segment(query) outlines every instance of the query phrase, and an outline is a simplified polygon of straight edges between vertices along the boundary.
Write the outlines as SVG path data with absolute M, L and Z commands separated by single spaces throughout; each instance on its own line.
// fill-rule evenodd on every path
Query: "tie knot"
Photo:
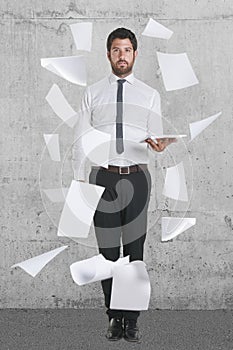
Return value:
M 126 82 L 126 79 L 119 79 L 117 80 L 118 84 L 122 84 Z

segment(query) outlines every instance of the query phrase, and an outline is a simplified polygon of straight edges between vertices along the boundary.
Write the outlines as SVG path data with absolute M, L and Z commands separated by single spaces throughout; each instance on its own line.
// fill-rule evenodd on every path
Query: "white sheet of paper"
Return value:
M 184 169 L 183 162 L 181 162 L 175 166 L 167 168 L 164 187 L 163 190 L 163 195 L 176 200 L 187 201 L 188 201 L 188 197 L 186 183 Z
M 89 232 L 91 224 L 96 208 L 101 197 L 105 189 L 104 187 L 82 182 L 73 180 L 69 189 L 60 219 L 58 229 L 58 236 L 76 237 L 80 237 L 84 238 L 88 237 Z
M 91 51 L 92 41 L 92 28 L 93 26 L 91 22 L 84 22 L 80 23 L 72 24 L 70 26 L 71 30 L 74 40 L 77 50 L 80 50 Z
M 149 277 L 145 265 L 144 261 L 135 261 L 119 267 L 115 267 L 113 271 L 113 277 L 111 297 L 110 307 L 111 309 L 134 310 L 147 310 L 149 306 L 150 296 L 151 290 Z
M 82 285 L 106 279 L 112 277 L 113 273 L 113 268 L 116 266 L 123 265 L 129 263 L 129 256 L 119 259 L 115 262 L 105 259 L 101 253 L 99 255 L 80 261 L 73 263 L 70 267 L 71 274 L 73 279 L 75 283 L 81 286 Z
M 47 264 L 61 252 L 67 248 L 69 246 L 63 246 L 50 251 L 43 254 L 29 259 L 19 263 L 13 265 L 11 268 L 18 267 L 22 268 L 22 269 L 33 277 L 35 277 Z
M 164 39 L 165 39 L 169 40 L 173 33 L 173 31 L 172 31 L 156 21 L 151 18 L 150 18 L 143 32 L 142 31 L 142 35 L 152 37 Z
M 65 57 L 43 58 L 41 60 L 41 66 L 46 69 L 63 78 L 72 83 L 83 86 L 86 86 L 86 68 L 85 61 L 83 56 L 69 56 Z
M 167 241 L 172 239 L 196 224 L 196 218 L 189 218 L 169 217 L 162 217 L 162 236 L 161 240 L 163 241 Z
M 199 121 L 191 123 L 189 125 L 191 137 L 191 141 L 196 137 L 205 129 L 213 122 L 223 113 L 221 112 L 218 113 L 214 115 Z
M 51 202 L 56 203 L 60 202 L 64 202 L 67 195 L 69 189 L 62 187 L 64 188 L 48 189 L 43 189 L 43 191 L 50 200 Z
M 55 161 L 59 161 L 61 160 L 60 155 L 59 138 L 59 134 L 44 134 L 44 139 L 49 153 L 52 160 Z
M 170 54 L 159 52 L 157 53 L 158 60 L 161 71 L 164 84 L 166 91 L 171 91 L 180 89 L 188 87 L 195 85 L 199 83 L 197 78 L 193 70 L 187 55 L 186 53 L 174 54 Z
M 101 132 L 97 130 L 94 128 L 90 127 L 87 132 L 83 134 L 82 139 L 82 146 L 85 154 L 89 159 L 91 161 L 97 165 L 102 166 L 106 168 L 108 168 L 109 157 L 110 147 L 111 135 L 107 133 Z
M 53 85 L 48 93 L 46 97 L 46 99 L 49 104 L 58 117 L 63 120 L 66 124 L 72 128 L 75 124 L 77 120 L 77 114 L 70 105 L 62 93 L 60 89 L 57 84 L 53 84 Z

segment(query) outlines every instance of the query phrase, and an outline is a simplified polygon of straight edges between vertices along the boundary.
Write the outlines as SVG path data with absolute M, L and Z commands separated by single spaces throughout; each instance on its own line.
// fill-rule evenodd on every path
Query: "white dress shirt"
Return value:
M 163 133 L 161 111 L 160 95 L 156 90 L 134 77 L 133 73 L 124 78 L 126 81 L 123 85 L 123 132 L 124 152 L 119 155 L 116 151 L 116 109 L 117 91 L 118 85 L 116 80 L 121 79 L 112 73 L 109 76 L 86 88 L 82 101 L 81 108 L 74 130 L 74 142 L 72 152 L 72 163 L 75 180 L 85 180 L 85 155 L 82 148 L 81 137 L 82 133 L 90 125 L 100 131 L 107 133 L 111 135 L 111 142 L 109 160 L 108 164 L 118 166 L 127 166 L 135 164 L 146 164 L 149 162 L 148 153 L 148 144 L 139 142 L 149 135 L 160 135 Z

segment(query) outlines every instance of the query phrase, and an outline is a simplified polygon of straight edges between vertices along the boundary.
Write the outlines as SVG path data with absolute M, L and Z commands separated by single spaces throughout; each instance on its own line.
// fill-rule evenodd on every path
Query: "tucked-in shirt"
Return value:
M 149 135 L 161 135 L 163 131 L 162 125 L 160 95 L 157 91 L 143 82 L 137 79 L 131 74 L 124 78 L 126 81 L 123 85 L 123 131 L 124 153 L 118 154 L 116 150 L 116 105 L 118 82 L 119 78 L 111 72 L 111 75 L 88 87 L 85 91 L 82 99 L 80 112 L 74 130 L 74 142 L 72 150 L 72 163 L 75 180 L 85 180 L 85 154 L 82 148 L 81 136 L 84 130 L 91 126 L 100 131 L 107 133 L 111 135 L 111 140 L 109 159 L 108 165 L 123 166 L 129 166 L 133 164 L 146 164 L 149 162 L 148 151 L 148 144 L 140 142 Z

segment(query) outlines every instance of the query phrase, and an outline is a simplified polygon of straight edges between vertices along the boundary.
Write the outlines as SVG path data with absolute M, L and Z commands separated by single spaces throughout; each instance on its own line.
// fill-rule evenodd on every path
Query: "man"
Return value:
M 130 257 L 130 261 L 143 260 L 143 250 L 147 227 L 147 211 L 151 187 L 151 179 L 147 166 L 149 145 L 154 151 L 161 152 L 176 139 L 159 139 L 155 142 L 146 136 L 151 133 L 158 135 L 162 133 L 162 127 L 160 105 L 160 97 L 157 91 L 135 78 L 132 71 L 137 53 L 137 40 L 134 33 L 124 28 L 118 28 L 109 34 L 107 41 L 107 56 L 112 68 L 111 76 L 105 78 L 86 89 L 82 102 L 82 112 L 75 127 L 75 143 L 73 147 L 73 166 L 76 180 L 85 181 L 85 158 L 80 141 L 83 132 L 90 125 L 103 132 L 109 133 L 112 137 L 108 169 L 100 167 L 92 167 L 89 179 L 90 183 L 104 186 L 105 190 L 99 203 L 94 218 L 95 231 L 99 250 L 107 260 L 116 261 L 120 256 L 121 238 L 123 245 L 123 254 Z M 125 310 L 115 310 L 110 308 L 112 279 L 101 281 L 106 303 L 109 325 L 106 336 L 108 340 L 117 340 L 123 337 L 127 340 L 133 342 L 138 342 L 140 338 L 137 322 L 139 311 Z

